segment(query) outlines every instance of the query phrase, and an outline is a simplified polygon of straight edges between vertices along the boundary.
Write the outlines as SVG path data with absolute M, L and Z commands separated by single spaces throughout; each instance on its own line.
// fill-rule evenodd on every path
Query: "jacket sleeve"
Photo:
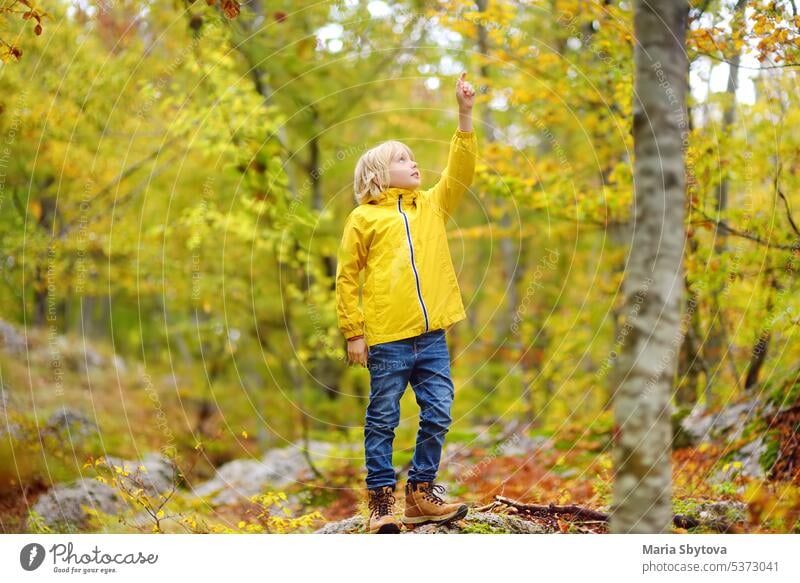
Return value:
M 477 154 L 477 139 L 474 131 L 464 131 L 457 129 L 451 140 L 447 166 L 444 170 L 440 179 L 434 187 L 429 191 L 431 200 L 447 215 L 452 213 L 461 200 L 465 192 L 472 182 L 473 178 Z
M 364 333 L 364 318 L 362 310 L 359 305 L 359 275 L 366 265 L 367 249 L 362 232 L 359 228 L 358 222 L 352 211 L 345 222 L 340 248 L 337 255 L 337 265 L 335 281 L 335 290 L 338 327 L 347 339 Z

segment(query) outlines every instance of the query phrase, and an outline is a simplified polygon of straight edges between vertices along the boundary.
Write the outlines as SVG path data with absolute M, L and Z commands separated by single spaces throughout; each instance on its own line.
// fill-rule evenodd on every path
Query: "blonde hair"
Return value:
M 413 153 L 409 147 L 400 141 L 390 140 L 382 143 L 365 152 L 357 162 L 354 175 L 354 181 L 355 201 L 360 204 L 378 196 L 383 190 L 389 187 L 389 166 L 397 151 L 405 151 L 413 161 Z

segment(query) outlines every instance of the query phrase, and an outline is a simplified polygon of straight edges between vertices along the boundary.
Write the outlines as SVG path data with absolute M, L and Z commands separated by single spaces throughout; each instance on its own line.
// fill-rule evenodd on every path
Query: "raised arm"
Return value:
M 472 182 L 477 154 L 477 140 L 472 127 L 472 110 L 475 92 L 471 85 L 465 81 L 465 73 L 462 73 L 457 83 L 456 94 L 459 110 L 459 126 L 451 140 L 447 166 L 444 170 L 440 179 L 437 183 L 429 192 L 430 199 L 443 211 L 446 216 L 452 213 L 461 200 L 465 192 Z
M 363 234 L 359 228 L 358 218 L 351 212 L 345 223 L 340 247 L 338 252 L 335 287 L 338 326 L 346 340 L 364 334 L 364 315 L 359 303 L 359 275 L 366 265 L 367 249 Z

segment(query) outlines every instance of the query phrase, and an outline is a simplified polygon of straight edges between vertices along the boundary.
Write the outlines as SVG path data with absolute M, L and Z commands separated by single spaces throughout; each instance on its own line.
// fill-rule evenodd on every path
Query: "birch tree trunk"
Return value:
M 669 532 L 671 522 L 670 397 L 675 374 L 677 353 L 682 341 L 680 318 L 684 284 L 683 270 L 685 174 L 683 151 L 689 128 L 686 109 L 687 63 L 684 45 L 688 7 L 686 0 L 664 0 L 657 2 L 638 0 L 635 4 L 635 82 L 633 130 L 635 194 L 628 265 L 624 280 L 626 322 L 631 328 L 621 349 L 614 373 L 617 384 L 614 400 L 614 453 L 615 475 L 610 526 L 613 533 L 654 533 Z

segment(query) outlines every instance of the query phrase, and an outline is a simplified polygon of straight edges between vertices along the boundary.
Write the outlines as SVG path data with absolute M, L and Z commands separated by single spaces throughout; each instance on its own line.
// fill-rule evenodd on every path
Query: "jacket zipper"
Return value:
M 402 202 L 402 195 L 398 195 L 398 210 L 403 217 L 405 224 L 407 239 L 410 251 L 411 263 L 415 278 L 418 299 L 421 306 L 425 322 L 425 332 L 427 332 L 429 328 L 428 314 L 422 297 L 419 276 L 415 264 L 413 247 L 408 219 L 401 206 Z

